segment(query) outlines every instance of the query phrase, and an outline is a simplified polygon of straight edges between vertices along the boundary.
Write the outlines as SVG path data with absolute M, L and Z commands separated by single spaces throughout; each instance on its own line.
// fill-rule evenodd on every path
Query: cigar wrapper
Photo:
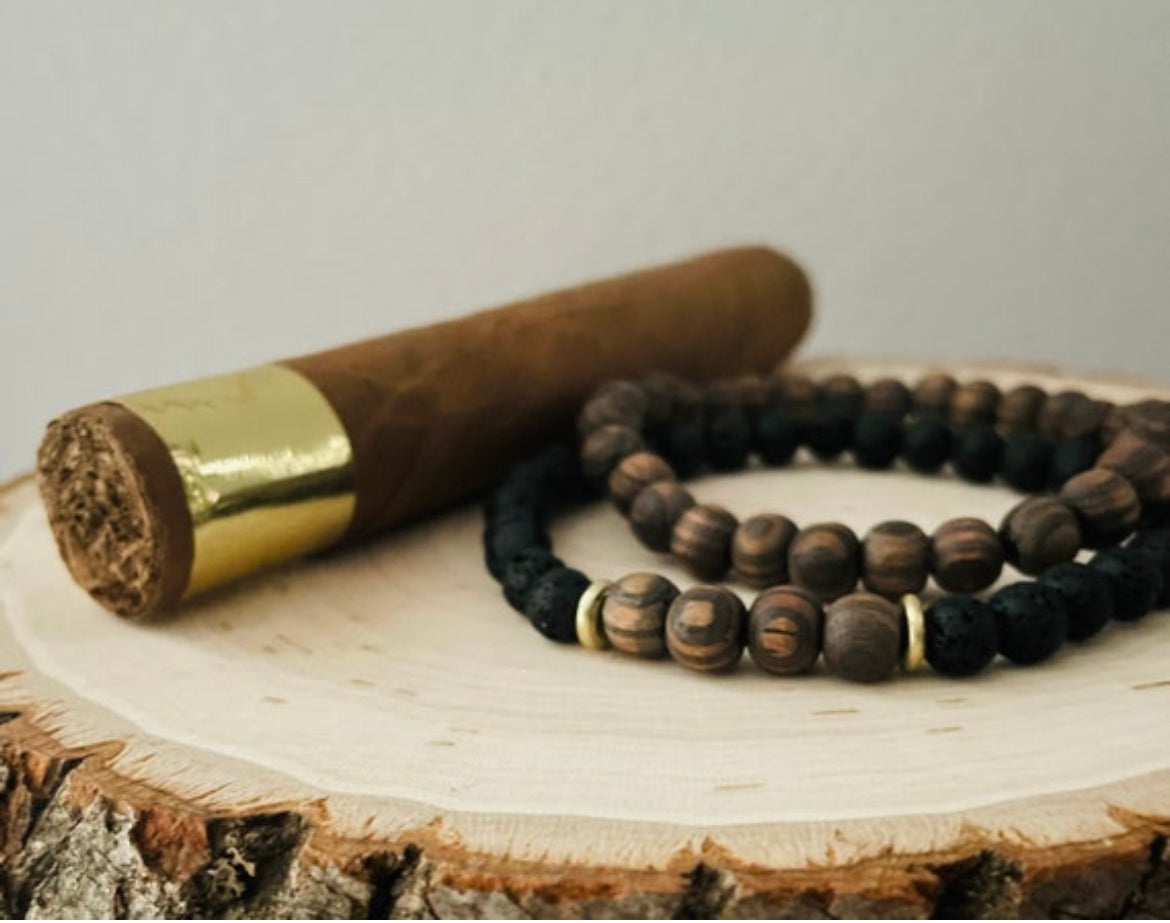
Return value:
M 246 371 L 155 389 L 75 410 L 51 423 L 37 462 L 41 488 L 58 546 L 74 578 L 102 604 L 125 616 L 167 611 L 182 600 L 272 564 L 374 534 L 458 502 L 490 486 L 516 457 L 547 440 L 569 436 L 579 403 L 600 381 L 661 370 L 699 379 L 770 370 L 791 351 L 808 326 L 811 296 L 806 278 L 791 261 L 762 247 L 723 251 L 460 318 Z M 92 487 L 82 490 L 75 478 L 79 471 Z

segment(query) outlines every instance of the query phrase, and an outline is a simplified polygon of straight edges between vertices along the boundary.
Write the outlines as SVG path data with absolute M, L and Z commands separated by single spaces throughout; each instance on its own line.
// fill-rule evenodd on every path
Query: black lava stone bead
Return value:
M 929 415 L 916 419 L 905 431 L 902 450 L 903 456 L 910 468 L 921 473 L 934 473 L 940 470 L 951 456 L 954 440 L 952 432 L 948 424 L 936 415 Z
M 854 421 L 846 415 L 819 410 L 809 415 L 804 422 L 803 429 L 804 442 L 819 460 L 828 461 L 835 459 L 848 449 L 852 441 L 854 426 Z
M 753 436 L 754 446 L 764 463 L 771 466 L 780 466 L 788 464 L 792 459 L 799 446 L 801 438 L 801 429 L 796 420 L 779 408 L 770 408 L 759 415 L 755 420 Z
M 988 604 L 994 612 L 999 636 L 999 652 L 1017 664 L 1030 665 L 1046 660 L 1061 646 L 1068 634 L 1068 621 L 1061 595 L 1054 589 L 1032 581 L 1026 581 L 1004 587 L 990 597 Z
M 1097 436 L 1084 436 L 1056 443 L 1053 452 L 1051 476 L 1051 483 L 1057 487 L 1061 486 L 1072 477 L 1095 466 L 1096 461 L 1102 452 L 1102 444 Z
M 675 422 L 666 435 L 664 449 L 665 458 L 680 479 L 686 479 L 698 473 L 705 466 L 707 453 L 705 420 L 701 412 L 692 411 L 690 415 Z
M 485 550 L 485 562 L 492 576 L 498 580 L 502 579 L 505 568 L 513 556 L 532 547 L 550 548 L 551 544 L 548 533 L 541 524 L 534 519 L 518 518 L 502 522 L 491 520 L 485 530 L 484 540 Z
M 1165 607 L 1170 606 L 1170 528 L 1157 528 L 1137 532 L 1126 547 L 1135 550 L 1151 555 L 1158 563 L 1162 569 L 1163 581 L 1163 589 L 1157 601 L 1158 607 Z
M 524 612 L 536 629 L 547 638 L 564 643 L 576 643 L 576 611 L 579 600 L 591 582 L 586 575 L 574 569 L 559 567 L 547 571 L 538 578 L 529 590 Z
M 738 470 L 746 465 L 751 443 L 751 429 L 748 417 L 742 407 L 732 404 L 715 407 L 710 410 L 706 422 L 707 459 L 714 469 L 724 471 Z
M 857 422 L 853 439 L 853 454 L 860 467 L 875 470 L 887 468 L 892 465 L 902 448 L 903 431 L 900 419 L 884 414 L 866 413 Z
M 1098 633 L 1113 616 L 1113 595 L 1109 577 L 1100 571 L 1081 563 L 1063 562 L 1047 569 L 1040 578 L 1040 582 L 1060 594 L 1068 621 L 1068 636 L 1071 641 L 1082 641 Z
M 1091 560 L 1090 565 L 1110 577 L 1114 603 L 1113 618 L 1120 621 L 1136 621 L 1154 609 L 1162 593 L 1164 582 L 1162 568 L 1153 556 L 1140 550 L 1126 547 L 1108 549 L 1099 553 Z
M 547 549 L 539 547 L 534 547 L 524 550 L 513 556 L 505 565 L 501 582 L 506 600 L 518 613 L 525 614 L 528 594 L 539 577 L 556 567 L 563 567 L 563 562 Z
M 963 595 L 948 595 L 939 599 L 925 611 L 925 658 L 935 671 L 943 675 L 954 677 L 970 676 L 984 669 L 995 657 L 999 644 L 998 631 L 994 614 L 988 605 L 971 596 Z
M 1000 474 L 1008 485 L 1023 493 L 1033 493 L 1041 490 L 1050 482 L 1053 453 L 1052 443 L 1044 436 L 1031 432 L 1022 432 L 1011 435 L 1005 440 Z
M 975 483 L 986 483 L 992 480 L 1000 468 L 1003 450 L 1003 440 L 993 428 L 987 425 L 980 424 L 967 428 L 959 433 L 952 455 L 952 464 L 957 474 L 965 480 Z

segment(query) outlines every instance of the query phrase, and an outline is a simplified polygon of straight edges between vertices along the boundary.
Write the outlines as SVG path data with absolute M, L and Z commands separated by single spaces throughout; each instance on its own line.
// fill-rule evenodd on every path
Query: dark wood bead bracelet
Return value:
M 1089 413 L 1084 401 L 1022 387 L 1001 396 L 985 383 L 959 386 L 945 376 L 929 376 L 913 389 L 889 379 L 865 389 L 845 375 L 818 384 L 794 378 L 776 380 L 772 391 L 749 379 L 701 388 L 664 376 L 652 376 L 640 385 L 625 382 L 608 385 L 586 404 L 578 421 L 585 445 L 579 463 L 570 451 L 558 446 L 517 465 L 487 503 L 484 539 L 488 568 L 503 585 L 506 599 L 550 639 L 645 656 L 669 655 L 692 669 L 716 672 L 735 667 L 745 646 L 761 669 L 780 674 L 805 673 L 821 656 L 829 670 L 846 679 L 873 682 L 926 661 L 939 673 L 960 677 L 980 671 L 999 653 L 1021 665 L 1046 660 L 1064 641 L 1090 638 L 1112 618 L 1131 620 L 1170 600 L 1170 530 L 1148 523 L 1122 547 L 1108 547 L 1087 565 L 1066 560 L 1068 518 L 1060 510 L 1071 511 L 1079 544 L 1102 548 L 1128 536 L 1137 521 L 1117 468 L 1094 467 L 1111 411 Z M 979 520 L 953 520 L 930 537 L 909 523 L 882 523 L 859 542 L 849 529 L 836 523 L 802 530 L 780 515 L 764 514 L 737 524 L 729 512 L 695 504 L 674 477 L 676 468 L 731 470 L 757 455 L 766 464 L 784 464 L 802 442 L 815 454 L 857 452 L 855 440 L 865 424 L 880 435 L 920 432 L 935 427 L 918 446 L 935 447 L 930 465 L 907 465 L 936 472 L 949 458 L 936 447 L 962 445 L 969 430 L 988 430 L 997 413 L 1001 432 L 1096 443 L 1096 452 L 1079 451 L 1078 471 L 1092 474 L 1074 495 L 1029 498 L 1009 514 L 1000 535 Z M 703 580 L 719 579 L 729 566 L 763 589 L 748 611 L 734 592 L 709 584 L 681 592 L 664 576 L 634 572 L 609 585 L 567 567 L 552 554 L 546 519 L 555 504 L 588 496 L 606 483 L 613 501 L 635 519 L 635 530 L 650 548 L 692 547 Z M 1003 588 L 982 602 L 966 591 L 944 596 L 924 610 L 913 589 L 925 583 L 924 556 L 940 586 L 984 588 L 997 578 L 1005 555 L 1042 576 Z M 1147 467 L 1158 462 L 1143 433 L 1128 458 L 1133 494 L 1145 482 L 1150 511 L 1163 512 Z M 1054 467 L 1055 451 L 1024 453 Z M 864 572 L 866 592 L 851 592 Z

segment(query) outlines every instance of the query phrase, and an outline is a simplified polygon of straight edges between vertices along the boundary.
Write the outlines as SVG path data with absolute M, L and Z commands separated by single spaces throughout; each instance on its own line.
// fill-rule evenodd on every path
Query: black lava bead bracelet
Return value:
M 1063 559 L 1040 568 L 1039 579 L 1006 586 L 984 602 L 965 592 L 943 596 L 924 611 L 916 595 L 878 580 L 878 592 L 818 592 L 817 586 L 767 585 L 747 611 L 737 595 L 720 586 L 701 585 L 682 592 L 659 574 L 633 573 L 615 582 L 593 581 L 554 557 L 546 524 L 556 505 L 596 495 L 599 482 L 607 483 L 616 502 L 631 510 L 655 486 L 670 520 L 670 478 L 655 478 L 643 459 L 636 466 L 652 475 L 643 485 L 620 465 L 651 447 L 670 457 L 671 465 L 692 473 L 704 466 L 725 471 L 744 465 L 752 454 L 771 465 L 788 463 L 802 443 L 821 458 L 849 451 L 866 467 L 885 467 L 901 452 L 910 468 L 936 471 L 949 460 L 959 475 L 982 482 L 999 473 L 1022 489 L 1101 465 L 1103 442 L 1126 449 L 1113 455 L 1144 490 L 1147 520 L 1163 512 L 1148 473 L 1153 458 L 1143 437 L 1137 450 L 1108 432 L 1115 409 L 1062 394 L 1049 399 L 1038 389 L 1019 389 L 997 398 L 998 433 L 987 420 L 991 386 L 948 386 L 944 376 L 927 377 L 914 391 L 888 379 L 864 390 L 843 375 L 814 384 L 789 377 L 761 400 L 754 382 L 723 383 L 704 390 L 664 376 L 651 376 L 641 387 L 623 383 L 606 386 L 585 406 L 579 422 L 586 446 L 580 465 L 571 450 L 555 446 L 516 466 L 487 502 L 484 539 L 488 567 L 504 588 L 505 598 L 548 638 L 645 656 L 669 654 L 688 667 L 705 671 L 729 670 L 741 660 L 744 646 L 762 669 L 779 674 L 805 673 L 822 655 L 829 670 L 847 679 L 872 682 L 888 677 L 898 665 L 914 670 L 924 659 L 940 674 L 963 677 L 980 671 L 999 653 L 1020 665 L 1044 661 L 1065 641 L 1090 638 L 1112 618 L 1133 620 L 1170 600 L 1170 528 L 1143 527 L 1122 547 L 1105 547 L 1130 531 L 1128 526 L 1087 533 L 1102 550 L 1087 566 Z M 891 523 L 867 537 L 897 563 L 909 524 Z M 770 547 L 777 517 L 752 517 L 736 529 L 758 520 L 756 549 Z M 1002 431 L 1024 448 L 1009 479 Z M 974 463 L 998 438 L 997 464 Z M 672 536 L 693 502 L 677 504 Z M 1034 409 L 1029 424 L 1019 410 L 1023 394 Z M 1100 506 L 1090 507 L 1085 520 L 1101 525 Z M 936 400 L 942 390 L 950 395 L 944 406 Z

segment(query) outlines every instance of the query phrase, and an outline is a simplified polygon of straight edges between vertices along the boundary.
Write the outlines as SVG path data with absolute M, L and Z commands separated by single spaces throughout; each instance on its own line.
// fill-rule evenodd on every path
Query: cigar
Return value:
M 439 323 L 243 371 L 132 394 L 69 411 L 50 423 L 38 453 L 38 485 L 60 553 L 75 581 L 106 609 L 130 618 L 168 611 L 184 600 L 273 564 L 370 536 L 471 497 L 489 487 L 525 451 L 568 432 L 581 401 L 602 381 L 660 371 L 701 379 L 771 371 L 797 344 L 809 324 L 812 298 L 806 277 L 790 259 L 763 247 L 721 251 Z

